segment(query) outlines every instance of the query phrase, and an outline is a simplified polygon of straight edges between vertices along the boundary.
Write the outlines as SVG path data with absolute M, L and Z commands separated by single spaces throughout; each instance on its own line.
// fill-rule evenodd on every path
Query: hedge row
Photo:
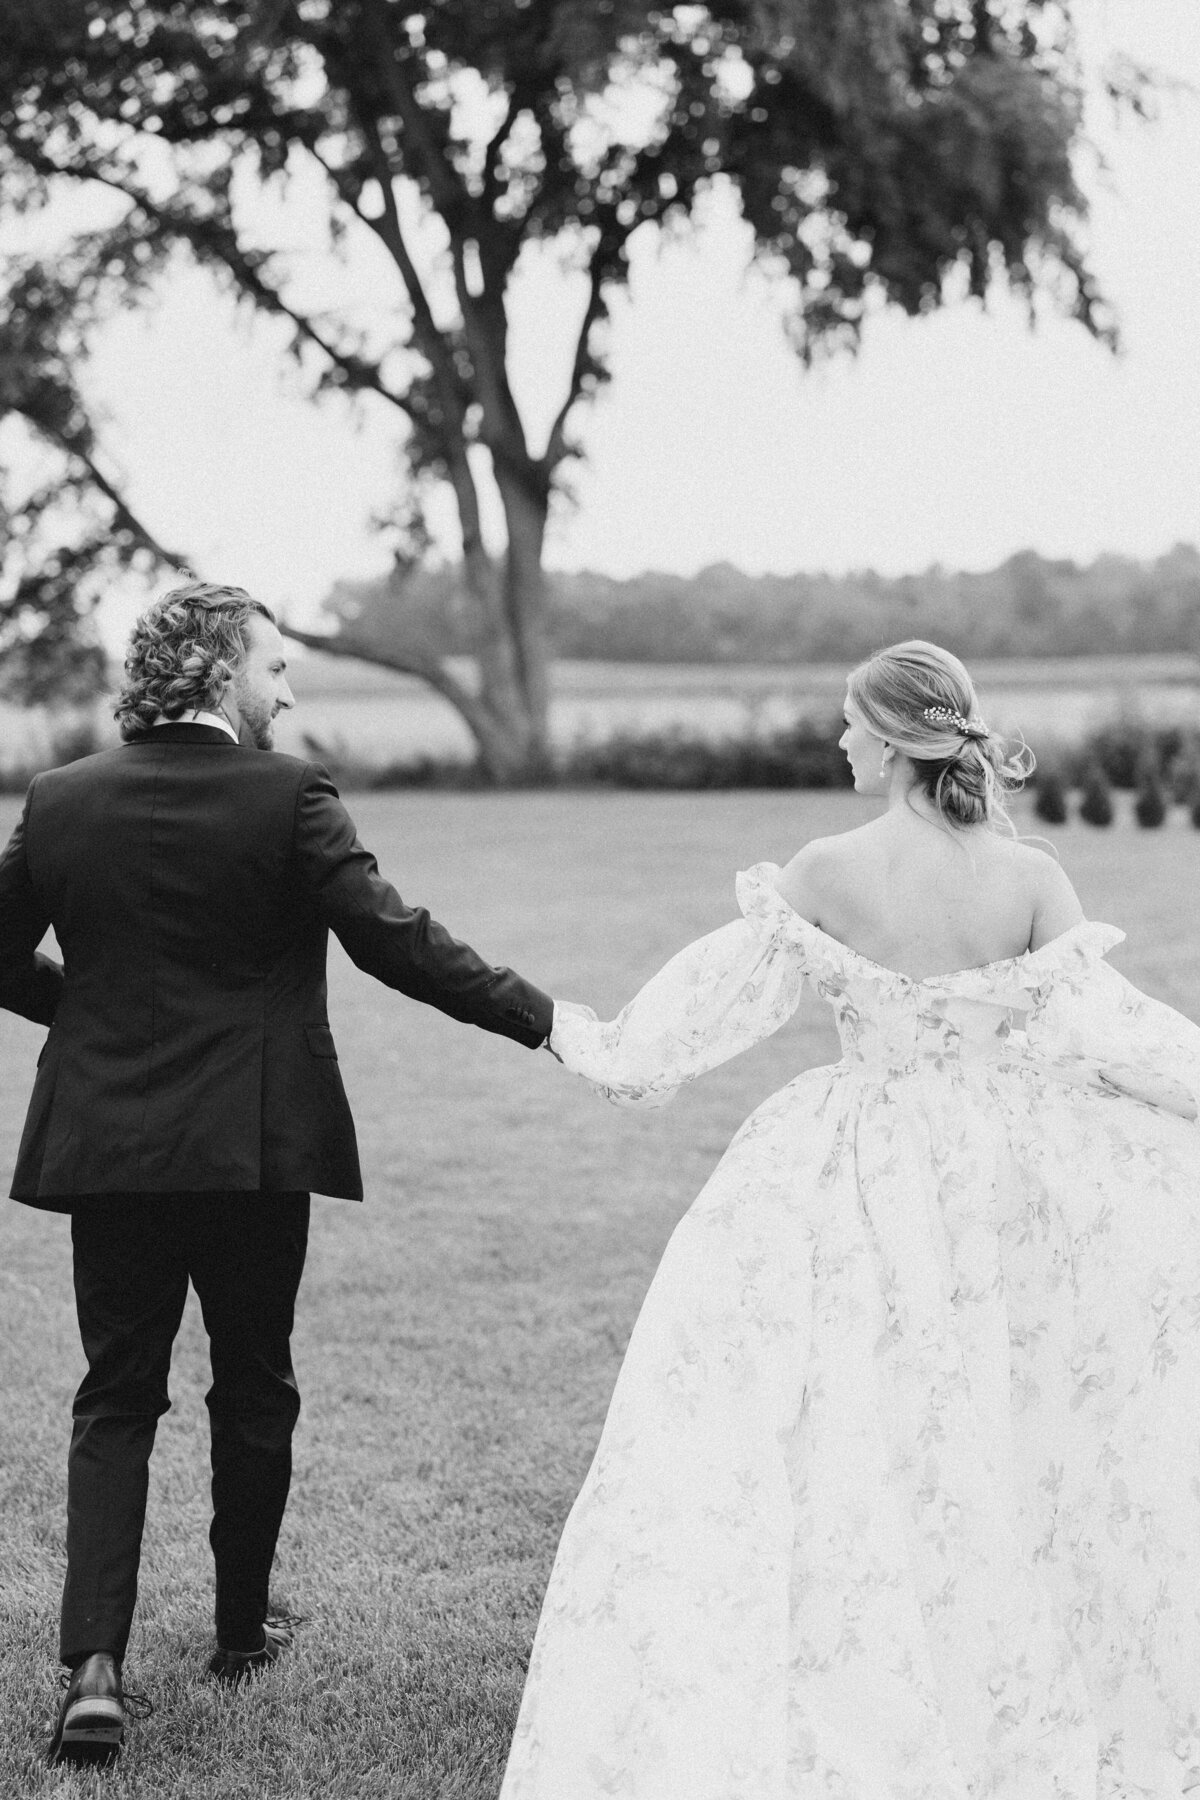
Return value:
M 561 755 L 541 786 L 697 791 L 742 788 L 835 788 L 851 786 L 850 773 L 834 733 L 808 722 L 765 736 L 711 740 L 676 729 L 642 734 L 622 732 L 599 744 L 582 744 Z M 411 788 L 481 788 L 489 785 L 480 768 L 459 760 L 424 757 L 379 767 L 362 764 L 307 735 L 304 740 L 309 753 L 328 767 L 340 786 L 349 790 Z
M 742 788 L 840 789 L 851 786 L 850 770 L 838 745 L 842 721 L 803 719 L 788 727 L 764 734 L 751 733 L 714 740 L 682 729 L 619 733 L 600 743 L 582 743 L 561 754 L 544 785 L 646 789 L 708 790 Z M 1104 727 L 1074 749 L 1047 753 L 1035 778 L 1041 807 L 1069 810 L 1069 792 L 1094 793 L 1112 788 L 1162 788 L 1162 802 L 1192 805 L 1200 799 L 1200 732 L 1127 724 Z M 488 784 L 478 767 L 460 759 L 422 756 L 379 766 L 360 761 L 341 746 L 305 736 L 307 753 L 325 763 L 345 790 L 417 788 L 480 788 Z M 77 728 L 55 744 L 51 764 L 67 763 L 99 747 L 94 732 Z M 0 789 L 22 793 L 37 768 L 23 765 L 0 773 Z M 1153 798 L 1146 798 L 1142 810 L 1154 811 Z M 1090 810 L 1103 813 L 1103 804 L 1096 800 Z
M 1165 824 L 1173 805 L 1183 805 L 1187 810 L 1193 825 L 1200 829 L 1200 783 L 1173 792 L 1152 766 L 1147 766 L 1139 779 L 1133 811 L 1137 823 L 1144 828 L 1155 828 Z M 1110 783 L 1098 761 L 1086 771 L 1080 786 L 1076 817 L 1089 824 L 1102 827 L 1112 824 L 1115 812 Z M 1058 770 L 1051 767 L 1040 770 L 1036 781 L 1035 812 L 1045 822 L 1060 825 L 1072 817 L 1071 791 Z

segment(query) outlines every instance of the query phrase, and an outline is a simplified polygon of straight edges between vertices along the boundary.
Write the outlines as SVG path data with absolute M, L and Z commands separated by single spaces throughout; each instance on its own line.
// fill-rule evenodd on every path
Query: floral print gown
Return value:
M 651 1103 L 773 1031 L 795 1011 L 805 976 L 834 1010 L 844 1053 L 839 1064 L 803 1073 L 751 1115 L 671 1239 L 634 1330 L 594 1461 L 564 1531 L 541 1617 L 501 1800 L 1168 1800 L 1200 1790 L 1200 1128 L 1176 1108 L 1132 1097 L 1119 1084 L 1157 1072 L 1200 1094 L 1200 1029 L 1133 988 L 1102 961 L 1122 933 L 1084 922 L 1035 953 L 918 982 L 867 960 L 800 918 L 777 892 L 772 864 L 738 876 L 742 917 L 682 951 L 611 1024 L 561 1017 L 554 1038 L 565 1062 L 620 1102 Z

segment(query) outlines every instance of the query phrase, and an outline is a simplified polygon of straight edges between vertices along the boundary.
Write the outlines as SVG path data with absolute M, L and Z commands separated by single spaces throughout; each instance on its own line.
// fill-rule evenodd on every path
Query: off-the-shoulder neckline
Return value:
M 820 938 L 841 957 L 850 959 L 876 974 L 901 983 L 912 989 L 931 987 L 968 976 L 984 975 L 998 970 L 1019 968 L 1026 969 L 1068 947 L 1081 933 L 1098 929 L 1115 933 L 1115 942 L 1121 941 L 1125 934 L 1101 921 L 1081 920 L 1034 951 L 1027 950 L 1012 957 L 996 959 L 977 965 L 967 965 L 923 978 L 915 978 L 866 956 L 803 917 L 777 888 L 767 872 L 776 865 L 759 863 L 745 872 L 751 876 L 760 875 L 773 896 L 797 925 Z

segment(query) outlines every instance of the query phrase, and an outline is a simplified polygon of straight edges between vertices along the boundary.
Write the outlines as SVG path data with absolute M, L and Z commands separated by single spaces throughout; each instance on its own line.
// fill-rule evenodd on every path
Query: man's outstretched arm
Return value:
M 64 986 L 61 966 L 36 950 L 50 924 L 49 917 L 38 900 L 31 881 L 25 851 L 25 826 L 30 802 L 28 798 L 22 815 L 0 859 L 0 1006 L 45 1026 L 51 1025 Z
M 307 768 L 297 797 L 294 848 L 298 872 L 329 925 L 357 966 L 381 981 L 456 1018 L 509 1037 L 533 1049 L 546 1042 L 553 1024 L 553 1002 L 547 995 L 507 968 L 492 966 L 432 919 L 426 909 L 410 907 L 381 875 L 375 857 L 360 843 L 353 823 L 327 773 L 314 764 Z

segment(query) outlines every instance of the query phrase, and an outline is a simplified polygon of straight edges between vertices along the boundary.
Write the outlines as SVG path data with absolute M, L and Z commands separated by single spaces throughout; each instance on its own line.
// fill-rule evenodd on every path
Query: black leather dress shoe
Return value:
M 48 1755 L 51 1762 L 109 1763 L 118 1755 L 123 1744 L 127 1717 L 145 1717 L 153 1709 L 145 1696 L 124 1694 L 120 1664 L 110 1653 L 100 1652 L 87 1657 L 65 1680 L 67 1685 Z
M 249 1676 L 274 1664 L 293 1645 L 296 1628 L 307 1621 L 302 1615 L 278 1614 L 269 1617 L 263 1624 L 264 1643 L 260 1648 L 250 1651 L 229 1650 L 219 1647 L 209 1661 L 208 1670 L 217 1680 L 229 1685 L 237 1685 Z

